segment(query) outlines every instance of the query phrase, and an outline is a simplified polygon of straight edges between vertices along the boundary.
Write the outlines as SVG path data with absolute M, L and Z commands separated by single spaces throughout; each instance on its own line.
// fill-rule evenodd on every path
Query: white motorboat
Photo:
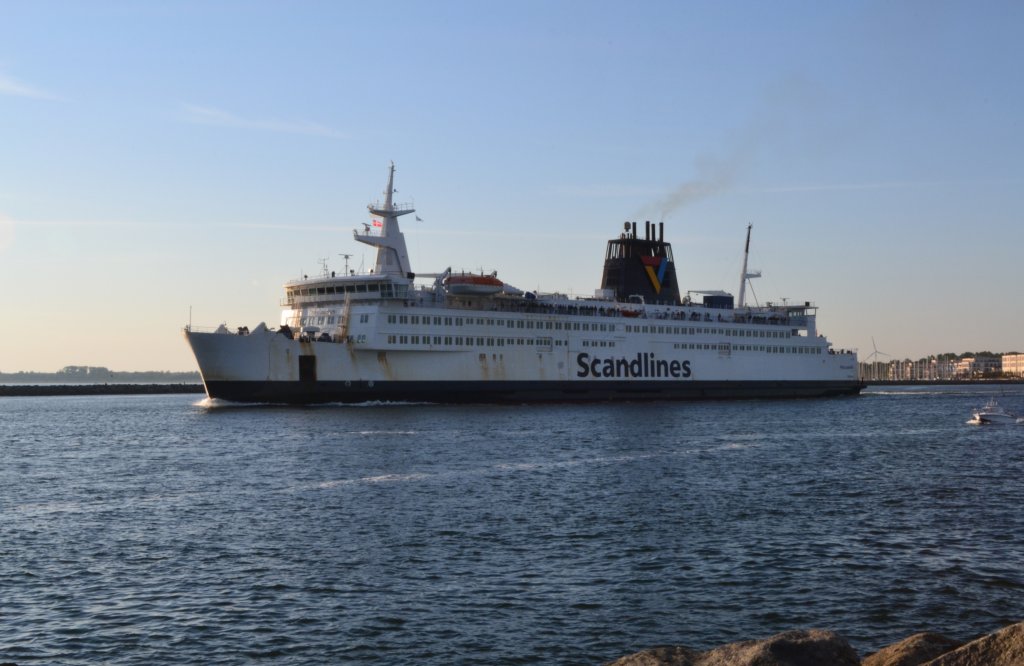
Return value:
M 1018 417 L 1008 412 L 997 402 L 995 398 L 992 398 L 981 408 L 974 411 L 972 420 L 969 423 L 976 424 L 1014 424 L 1018 423 Z

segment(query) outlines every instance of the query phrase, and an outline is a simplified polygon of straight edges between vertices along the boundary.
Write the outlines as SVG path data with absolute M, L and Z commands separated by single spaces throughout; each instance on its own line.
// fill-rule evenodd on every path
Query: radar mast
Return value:
M 398 223 L 399 216 L 414 212 L 414 208 L 409 204 L 393 204 L 395 164 L 391 162 L 389 168 L 389 175 L 383 203 L 377 202 L 367 205 L 371 215 L 379 217 L 380 221 L 373 219 L 372 226 L 364 224 L 364 233 L 354 232 L 354 237 L 358 241 L 378 248 L 374 269 L 374 273 L 407 277 L 411 276 L 411 267 L 403 234 Z

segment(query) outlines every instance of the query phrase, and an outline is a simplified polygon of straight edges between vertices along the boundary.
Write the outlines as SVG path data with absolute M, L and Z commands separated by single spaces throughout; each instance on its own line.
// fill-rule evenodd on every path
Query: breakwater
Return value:
M 46 384 L 27 384 L 23 385 L 0 385 L 0 397 L 29 396 L 61 396 L 84 395 L 139 395 L 162 394 L 187 394 L 204 392 L 202 384 Z

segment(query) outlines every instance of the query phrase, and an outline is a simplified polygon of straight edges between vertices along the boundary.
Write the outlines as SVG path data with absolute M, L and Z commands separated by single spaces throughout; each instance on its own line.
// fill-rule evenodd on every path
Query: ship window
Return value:
M 456 326 L 462 326 L 464 322 L 463 318 L 459 317 L 461 318 L 455 318 L 454 322 Z
M 368 285 L 368 291 L 372 292 L 376 292 L 379 291 L 379 285 L 375 284 L 372 284 Z
M 444 320 L 444 325 L 447 326 L 451 326 L 452 324 L 452 317 L 445 317 Z
M 401 315 L 399 318 L 399 323 L 404 325 L 408 323 L 408 316 L 406 315 Z
M 364 284 L 360 284 L 356 285 L 356 291 L 361 293 L 365 293 L 367 290 L 367 286 Z
M 434 336 L 433 338 L 433 342 L 436 346 L 441 344 L 441 337 L 439 336 Z
M 414 344 L 419 344 L 420 340 L 420 336 L 416 335 L 412 335 L 414 336 L 411 336 L 411 343 Z
M 368 323 L 369 321 L 369 314 L 361 314 L 360 317 L 360 323 Z
M 476 325 L 484 325 L 484 319 L 482 318 L 477 318 L 476 321 Z
M 515 327 L 515 323 L 514 320 L 510 319 L 508 320 L 507 321 L 507 327 L 509 328 L 513 328 Z
M 408 342 L 408 336 L 404 335 L 400 336 L 399 340 L 401 344 L 407 344 Z
M 394 335 L 388 335 L 387 340 L 388 344 L 395 344 L 396 340 L 396 336 Z
M 490 346 L 494 346 L 495 342 L 494 338 L 487 338 L 487 345 Z
M 437 326 L 441 325 L 442 321 L 440 316 L 436 316 L 434 317 L 433 318 L 433 323 L 436 327 Z
M 411 315 L 411 319 L 410 323 L 414 325 L 418 325 L 420 322 L 420 317 L 417 315 L 413 315 L 412 317 Z
M 545 328 L 551 330 L 549 329 L 553 329 L 553 322 L 549 322 L 551 321 L 547 322 Z
M 444 344 L 447 345 L 451 345 L 452 343 L 452 337 L 448 336 L 445 336 L 444 340 Z
M 461 346 L 463 343 L 463 339 L 461 336 L 457 336 L 456 338 L 455 336 L 455 344 Z
M 334 316 L 330 316 L 329 318 L 328 316 L 327 324 L 329 325 L 333 325 L 335 322 L 335 318 Z

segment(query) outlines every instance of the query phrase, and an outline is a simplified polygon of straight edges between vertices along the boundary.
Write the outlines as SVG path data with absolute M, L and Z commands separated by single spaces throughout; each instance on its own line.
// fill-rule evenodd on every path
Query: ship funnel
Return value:
M 629 302 L 632 297 L 639 296 L 647 304 L 666 304 L 677 305 L 681 303 L 671 245 L 663 241 L 663 222 L 657 228 L 651 221 L 646 221 L 645 238 L 638 238 L 636 231 L 636 222 L 632 223 L 633 233 L 608 240 L 601 289 L 612 294 L 617 302 Z

